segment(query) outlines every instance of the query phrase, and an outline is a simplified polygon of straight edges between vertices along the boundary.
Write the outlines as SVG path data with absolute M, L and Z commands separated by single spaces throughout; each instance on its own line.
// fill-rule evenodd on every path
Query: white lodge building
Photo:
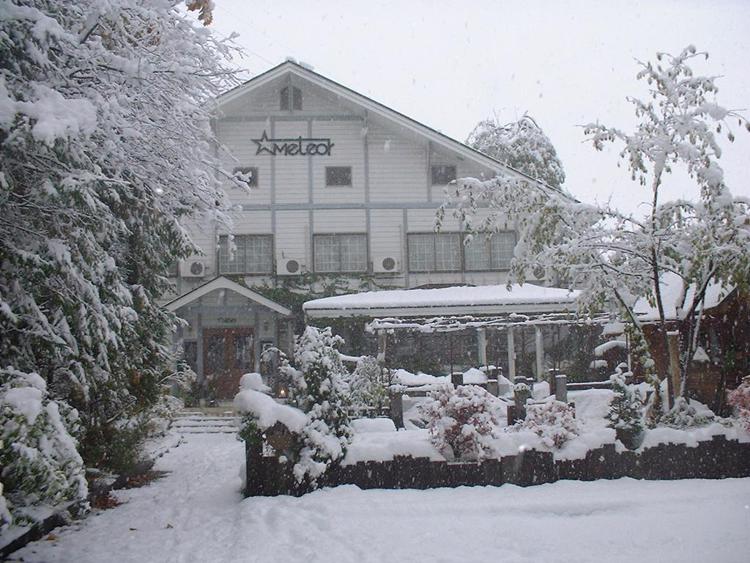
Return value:
M 249 189 L 226 187 L 233 206 L 233 233 L 222 232 L 217 225 L 191 224 L 192 234 L 205 253 L 180 263 L 176 285 L 181 296 L 167 306 L 189 322 L 182 335 L 187 358 L 201 375 L 222 371 L 238 374 L 258 366 L 261 349 L 269 344 L 287 348 L 291 337 L 290 310 L 247 288 L 277 286 L 294 280 L 339 279 L 367 288 L 412 288 L 426 286 L 504 284 L 516 241 L 513 223 L 490 239 L 479 237 L 465 248 L 457 219 L 449 217 L 439 233 L 434 232 L 435 211 L 444 199 L 444 186 L 458 177 L 490 178 L 498 174 L 523 175 L 453 139 L 294 62 L 285 62 L 219 97 L 219 113 L 213 123 L 217 137 L 231 155 L 224 158 L 223 165 L 247 182 Z M 235 252 L 228 238 L 231 233 Z

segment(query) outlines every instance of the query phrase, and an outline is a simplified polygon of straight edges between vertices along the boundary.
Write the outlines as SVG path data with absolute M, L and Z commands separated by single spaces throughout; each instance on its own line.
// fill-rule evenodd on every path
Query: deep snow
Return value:
M 417 562 L 429 561 L 578 562 L 718 561 L 744 563 L 750 550 L 750 479 L 665 481 L 635 481 L 563 482 L 526 488 L 512 486 L 400 491 L 362 491 L 352 486 L 315 492 L 302 498 L 283 497 L 242 499 L 239 491 L 243 444 L 228 434 L 186 435 L 185 442 L 161 458 L 155 467 L 172 473 L 146 487 L 116 493 L 125 505 L 96 514 L 68 528 L 54 531 L 57 540 L 35 542 L 13 556 L 24 561 L 127 562 L 274 562 L 355 561 L 359 563 L 382 561 Z

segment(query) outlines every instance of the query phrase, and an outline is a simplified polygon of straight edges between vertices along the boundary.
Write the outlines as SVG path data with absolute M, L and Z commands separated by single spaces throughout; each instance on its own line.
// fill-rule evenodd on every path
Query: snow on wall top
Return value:
M 388 290 L 367 292 L 323 298 L 306 302 L 303 306 L 304 311 L 311 316 L 323 317 L 334 311 L 348 311 L 352 316 L 358 312 L 366 315 L 378 311 L 386 311 L 404 316 L 422 314 L 423 309 L 451 309 L 458 314 L 470 312 L 481 313 L 504 312 L 496 310 L 501 307 L 509 312 L 518 312 L 528 309 L 551 311 L 571 310 L 580 292 L 558 288 L 544 287 L 528 284 L 522 285 L 514 284 L 509 288 L 504 285 L 496 285 L 471 287 L 465 286 L 431 289 Z
M 694 285 L 685 289 L 683 280 L 676 274 L 670 272 L 662 275 L 660 287 L 666 320 L 683 320 L 690 308 L 695 291 Z M 733 290 L 716 283 L 710 283 L 705 292 L 704 309 L 710 309 L 720 304 L 729 294 Z M 643 321 L 654 321 L 659 319 L 658 307 L 650 305 L 645 298 L 639 298 L 634 307 L 634 313 Z

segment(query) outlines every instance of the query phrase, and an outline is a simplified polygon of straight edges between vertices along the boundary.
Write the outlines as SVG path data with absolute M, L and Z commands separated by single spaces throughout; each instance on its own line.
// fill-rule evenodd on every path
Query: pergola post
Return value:
M 514 345 L 514 330 L 512 326 L 507 326 L 507 342 L 508 362 L 509 370 L 508 377 L 511 382 L 513 382 L 516 375 L 516 357 Z
M 544 345 L 542 327 L 539 325 L 535 325 L 535 344 L 536 366 L 536 381 L 542 381 L 544 376 Z
M 480 366 L 487 367 L 487 344 L 486 331 L 483 327 L 476 330 L 477 332 L 478 362 Z
M 377 356 L 377 360 L 380 365 L 383 366 L 385 365 L 387 342 L 387 335 L 386 331 L 381 329 L 377 331 L 377 341 L 378 347 Z

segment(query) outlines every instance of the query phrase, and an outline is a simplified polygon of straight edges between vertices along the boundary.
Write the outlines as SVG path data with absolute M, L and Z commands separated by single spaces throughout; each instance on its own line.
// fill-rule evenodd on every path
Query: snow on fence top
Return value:
M 306 302 L 303 306 L 305 313 L 312 318 L 352 317 L 357 316 L 376 317 L 380 316 L 415 317 L 426 315 L 452 315 L 514 313 L 538 313 L 575 311 L 575 302 L 580 292 L 561 288 L 543 287 L 530 284 L 514 284 L 509 288 L 505 285 L 497 285 L 470 287 L 465 286 L 431 289 L 385 290 L 323 298 Z

